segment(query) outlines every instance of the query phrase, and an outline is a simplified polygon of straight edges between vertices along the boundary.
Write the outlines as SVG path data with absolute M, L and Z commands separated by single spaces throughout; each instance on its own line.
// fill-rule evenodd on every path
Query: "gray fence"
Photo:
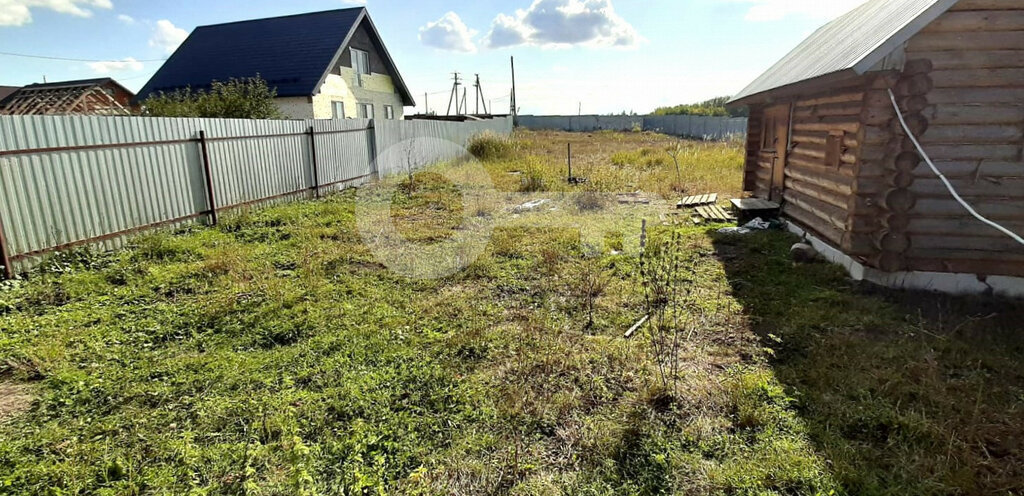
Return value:
M 585 116 L 519 116 L 517 122 L 518 126 L 533 130 L 558 130 L 574 132 L 590 132 L 603 130 L 616 131 L 630 131 L 639 130 L 656 132 L 693 139 L 716 140 L 727 139 L 733 136 L 744 136 L 747 130 L 747 118 L 739 118 L 695 116 L 678 115 L 668 116 L 605 116 L 587 115 Z
M 511 133 L 511 119 L 461 123 L 428 121 L 343 120 L 272 121 L 73 116 L 0 116 L 0 262 L 6 274 L 28 270 L 48 253 L 85 244 L 97 244 L 109 250 L 120 246 L 126 236 L 142 230 L 208 218 L 215 222 L 217 213 L 226 209 L 289 198 L 307 197 L 359 184 L 406 168 L 459 158 L 470 136 L 486 131 Z

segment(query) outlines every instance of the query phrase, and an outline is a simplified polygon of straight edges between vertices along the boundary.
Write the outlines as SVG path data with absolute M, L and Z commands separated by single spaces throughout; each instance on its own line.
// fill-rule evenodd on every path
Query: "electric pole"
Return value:
M 460 73 L 454 71 L 453 76 L 454 82 L 447 111 L 447 115 L 451 116 L 451 111 L 452 103 L 454 102 L 456 106 L 456 115 L 461 115 L 458 97 L 459 97 L 458 90 L 461 85 L 460 78 Z

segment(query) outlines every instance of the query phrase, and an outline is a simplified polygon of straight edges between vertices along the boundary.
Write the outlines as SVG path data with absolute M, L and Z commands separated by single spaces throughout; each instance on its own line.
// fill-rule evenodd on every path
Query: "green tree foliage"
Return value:
M 732 97 L 726 96 L 722 96 L 698 103 L 680 105 L 672 107 L 662 107 L 657 109 L 652 113 L 655 115 L 687 115 L 714 116 L 745 117 L 749 116 L 749 110 L 746 108 L 741 108 L 727 109 L 725 105 Z
M 225 82 L 214 81 L 209 90 L 194 90 L 190 88 L 180 89 L 171 93 L 160 93 L 146 99 L 143 103 L 145 115 L 156 117 L 193 117 L 216 118 L 265 119 L 280 119 L 284 118 L 275 103 L 276 89 L 271 89 L 261 77 L 232 79 Z

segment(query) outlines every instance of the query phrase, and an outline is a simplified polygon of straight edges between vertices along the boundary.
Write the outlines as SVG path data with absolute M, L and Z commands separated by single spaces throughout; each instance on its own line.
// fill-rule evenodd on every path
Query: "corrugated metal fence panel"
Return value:
M 0 157 L 0 217 L 15 271 L 26 271 L 40 260 L 40 255 L 71 245 L 100 243 L 106 249 L 118 248 L 126 235 L 151 226 L 191 221 L 210 211 L 198 133 L 205 130 L 218 209 L 308 193 L 313 186 L 311 127 L 320 132 L 351 130 L 356 132 L 315 135 L 320 186 L 343 182 L 339 187 L 359 183 L 376 174 L 373 152 L 377 152 L 382 172 L 403 170 L 409 154 L 396 152 L 404 142 L 413 143 L 412 155 L 417 167 L 460 157 L 471 137 L 487 130 L 505 134 L 512 132 L 511 119 L 463 123 L 431 121 L 346 120 L 336 121 L 271 121 L 80 116 L 0 116 L 0 151 L 8 151 L 110 145 L 103 149 L 45 150 Z M 180 142 L 140 144 L 161 141 Z
M 199 121 L 210 141 L 208 145 L 216 199 L 218 208 L 240 205 L 304 191 L 312 187 L 310 172 L 310 147 L 307 122 L 303 121 L 271 121 L 204 119 Z M 276 135 L 274 134 L 298 134 L 293 136 L 267 137 L 218 141 L 217 138 Z
M 371 120 L 359 119 L 349 119 L 347 120 L 319 120 L 311 122 L 317 132 L 351 130 L 355 132 L 317 135 L 316 141 L 319 181 L 320 185 L 331 185 L 337 188 L 357 185 L 374 173 L 372 153 L 372 148 L 376 129 L 367 129 L 371 124 Z
M 743 136 L 746 132 L 746 118 L 738 118 L 680 115 L 669 116 L 518 116 L 518 126 L 533 130 L 559 130 L 573 132 L 590 132 L 603 130 L 628 131 L 639 129 L 688 138 L 714 140 L 727 139 L 734 136 Z
M 48 249 L 131 230 L 143 226 L 187 217 L 205 209 L 206 200 L 201 178 L 199 148 L 195 142 L 137 147 L 66 151 L 0 157 L 0 210 L 11 255 L 29 255 Z M 0 116 L 0 150 L 8 151 L 29 148 L 89 145 L 191 139 L 194 120 L 182 119 L 169 126 L 167 120 L 79 116 Z M 116 247 L 120 241 L 113 239 L 106 242 L 105 247 Z
M 500 118 L 491 120 L 472 122 L 452 122 L 423 120 L 409 121 L 377 121 L 377 169 L 381 176 L 403 173 L 410 167 L 417 169 L 438 162 L 456 159 L 466 154 L 465 148 L 473 136 L 489 131 L 499 134 L 509 134 L 512 130 L 512 118 Z

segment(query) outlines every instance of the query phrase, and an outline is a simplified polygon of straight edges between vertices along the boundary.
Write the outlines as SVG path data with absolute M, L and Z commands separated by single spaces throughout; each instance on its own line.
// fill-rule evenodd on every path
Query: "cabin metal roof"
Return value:
M 781 88 L 821 77 L 847 72 L 851 75 L 861 75 L 869 71 L 891 53 L 956 4 L 960 0 L 868 0 L 863 4 L 819 29 L 773 66 L 730 100 L 729 105 L 742 105 L 754 102 L 766 93 Z
M 280 97 L 311 96 L 315 94 L 362 21 L 367 19 L 370 32 L 378 38 L 383 58 L 391 67 L 397 89 L 408 106 L 415 104 L 364 7 L 353 8 L 197 27 L 139 93 L 138 100 L 143 100 L 153 94 L 189 87 L 196 89 L 209 88 L 212 82 L 260 76 Z

